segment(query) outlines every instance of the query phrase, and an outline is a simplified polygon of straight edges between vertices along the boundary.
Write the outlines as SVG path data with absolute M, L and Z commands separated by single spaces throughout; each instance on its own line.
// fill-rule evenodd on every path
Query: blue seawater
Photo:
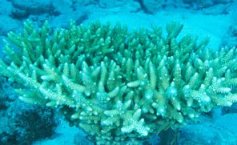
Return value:
M 23 29 L 23 24 L 26 20 L 30 20 L 36 23 L 41 24 L 47 20 L 52 28 L 67 27 L 72 20 L 78 25 L 82 24 L 85 25 L 92 22 L 98 21 L 102 23 L 119 23 L 127 26 L 129 30 L 134 30 L 142 28 L 150 28 L 157 25 L 163 27 L 168 23 L 174 21 L 184 24 L 184 33 L 190 33 L 202 38 L 207 37 L 210 39 L 209 47 L 215 49 L 222 47 L 237 47 L 237 0 L 0 0 L 0 57 L 3 57 L 3 48 L 9 32 L 19 32 Z M 79 128 L 72 126 L 58 113 L 56 109 L 42 107 L 25 103 L 19 100 L 17 95 L 11 87 L 17 84 L 4 77 L 0 77 L 0 145 L 91 145 L 96 144 Z M 237 104 L 234 104 L 230 107 L 215 108 L 211 112 L 204 114 L 195 122 L 190 122 L 175 130 L 169 129 L 159 134 L 155 134 L 140 142 L 144 145 L 225 145 L 237 145 Z

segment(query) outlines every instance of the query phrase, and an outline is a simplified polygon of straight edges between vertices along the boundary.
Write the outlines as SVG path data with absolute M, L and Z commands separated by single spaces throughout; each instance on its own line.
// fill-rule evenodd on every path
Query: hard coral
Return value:
M 123 142 L 126 144 L 140 144 L 140 141 L 151 134 L 158 133 L 168 128 L 175 128 L 188 121 L 196 118 L 203 112 L 207 112 L 216 106 L 228 106 L 237 101 L 236 90 L 231 88 L 236 87 L 237 81 L 237 76 L 236 72 L 237 66 L 237 49 L 233 48 L 222 48 L 215 52 L 207 48 L 208 40 L 197 41 L 196 38 L 190 35 L 179 36 L 183 26 L 176 23 L 167 24 L 166 33 L 163 33 L 161 28 L 154 27 L 152 30 L 140 30 L 133 32 L 128 32 L 126 28 L 119 25 L 111 26 L 98 23 L 94 23 L 87 26 L 71 24 L 68 29 L 51 30 L 46 22 L 41 28 L 36 29 L 31 22 L 27 21 L 23 32 L 19 34 L 11 32 L 8 35 L 8 41 L 5 46 L 5 53 L 6 57 L 0 61 L 1 74 L 17 82 L 20 86 L 15 88 L 17 92 L 21 95 L 20 99 L 27 102 L 60 108 L 69 122 L 85 130 L 97 144 L 105 145 L 120 144 Z

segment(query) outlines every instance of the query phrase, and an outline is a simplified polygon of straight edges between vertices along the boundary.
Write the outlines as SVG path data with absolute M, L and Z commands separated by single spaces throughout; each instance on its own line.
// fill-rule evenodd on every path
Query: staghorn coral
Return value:
M 169 128 L 176 128 L 185 123 L 198 117 L 201 113 L 210 111 L 214 106 L 228 106 L 237 101 L 235 87 L 237 83 L 237 62 L 236 58 L 237 50 L 233 48 L 222 48 L 216 52 L 207 48 L 207 40 L 199 41 L 194 37 L 190 35 L 179 36 L 183 26 L 176 23 L 168 24 L 164 33 L 161 28 L 154 27 L 150 30 L 140 30 L 129 33 L 126 28 L 119 25 L 112 26 L 95 23 L 86 26 L 82 25 L 78 26 L 72 23 L 69 28 L 53 30 L 48 26 L 47 22 L 41 27 L 36 29 L 31 22 L 26 21 L 23 32 L 19 34 L 10 32 L 5 47 L 5 56 L 0 62 L 1 75 L 8 77 L 19 84 L 15 89 L 22 101 L 59 108 L 70 123 L 83 129 L 97 145 L 126 144 L 140 144 L 143 139 L 152 134 L 160 132 Z

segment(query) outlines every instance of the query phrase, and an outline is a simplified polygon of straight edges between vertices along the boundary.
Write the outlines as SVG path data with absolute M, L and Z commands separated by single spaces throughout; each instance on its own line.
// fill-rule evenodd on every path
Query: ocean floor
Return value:
M 13 31 L 20 31 L 25 20 L 29 19 L 42 24 L 47 19 L 52 27 L 67 27 L 68 23 L 72 20 L 79 24 L 85 24 L 97 21 L 104 23 L 120 24 L 128 26 L 129 30 L 135 30 L 139 28 L 148 28 L 159 25 L 165 29 L 165 25 L 171 22 L 177 22 L 183 24 L 184 26 L 182 34 L 186 34 L 189 33 L 195 35 L 201 40 L 207 38 L 210 40 L 208 47 L 214 50 L 220 47 L 229 46 L 237 46 L 237 1 L 210 5 L 203 8 L 196 7 L 196 5 L 187 3 L 179 5 L 177 2 L 170 2 L 154 8 L 149 9 L 149 5 L 142 6 L 139 0 L 131 0 L 125 1 L 113 0 L 114 3 L 104 1 L 99 4 L 92 0 L 90 1 L 79 2 L 67 0 L 61 0 L 57 1 L 53 0 L 43 2 L 34 0 L 30 2 L 26 0 L 0 0 L 0 49 L 1 51 L 5 39 L 8 32 Z M 180 137 L 177 141 L 178 145 L 237 145 L 237 107 L 234 106 L 226 111 L 217 111 L 213 111 L 209 117 L 205 116 L 197 123 L 188 125 L 180 129 Z M 50 137 L 38 140 L 33 143 L 33 145 L 87 145 L 92 144 L 85 138 L 86 134 L 82 131 L 75 127 L 70 127 L 67 122 L 60 118 L 54 134 Z M 150 139 L 149 143 L 153 145 L 159 145 L 159 138 L 156 138 L 156 141 Z

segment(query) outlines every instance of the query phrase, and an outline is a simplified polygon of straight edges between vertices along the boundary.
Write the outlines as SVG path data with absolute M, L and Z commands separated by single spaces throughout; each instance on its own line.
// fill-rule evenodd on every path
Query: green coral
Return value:
M 196 118 L 203 112 L 207 112 L 216 106 L 228 106 L 237 101 L 236 91 L 237 79 L 237 48 L 222 48 L 216 52 L 206 47 L 208 40 L 198 41 L 195 37 L 188 35 L 179 36 L 183 26 L 176 23 L 168 24 L 164 33 L 161 28 L 154 27 L 148 30 L 144 29 L 130 32 L 126 28 L 119 25 L 104 25 L 97 23 L 77 26 L 72 23 L 69 28 L 53 30 L 48 26 L 47 21 L 42 27 L 37 28 L 30 22 L 26 20 L 24 30 L 20 33 L 9 32 L 5 47 L 5 57 L 0 60 L 0 74 L 9 77 L 10 81 L 16 82 L 15 89 L 23 101 L 54 107 L 60 109 L 68 121 L 86 131 L 97 144 L 106 145 L 116 145 L 121 143 L 130 144 L 137 144 L 146 137 L 154 133 L 158 133 L 169 128 L 176 128 L 185 123 Z

